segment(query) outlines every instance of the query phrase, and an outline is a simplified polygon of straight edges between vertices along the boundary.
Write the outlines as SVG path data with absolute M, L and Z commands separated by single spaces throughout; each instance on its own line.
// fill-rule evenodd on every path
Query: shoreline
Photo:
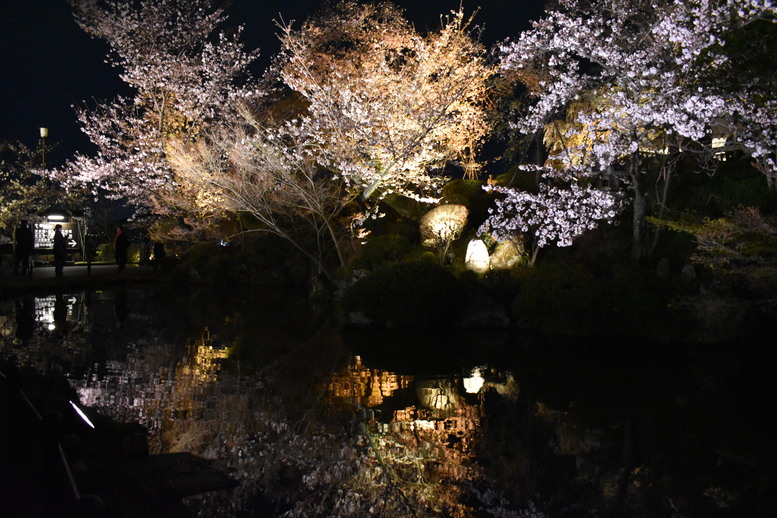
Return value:
M 88 266 L 84 264 L 66 265 L 62 277 L 56 277 L 53 266 L 39 266 L 34 268 L 31 276 L 13 275 L 13 268 L 3 266 L 0 270 L 0 299 L 18 295 L 36 292 L 121 284 L 141 284 L 145 282 L 159 282 L 165 275 L 160 271 L 155 271 L 151 266 L 128 264 L 123 272 L 119 272 L 116 263 L 101 263 Z

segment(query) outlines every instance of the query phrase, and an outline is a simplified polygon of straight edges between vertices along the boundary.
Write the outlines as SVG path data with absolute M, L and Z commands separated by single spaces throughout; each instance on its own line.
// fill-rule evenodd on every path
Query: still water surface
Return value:
M 193 516 L 458 516 L 545 517 L 566 516 L 768 516 L 774 504 L 770 418 L 774 417 L 770 370 L 746 344 L 706 347 L 587 337 L 549 337 L 494 331 L 403 333 L 342 329 L 327 309 L 312 307 L 300 299 L 255 293 L 232 296 L 203 290 L 181 293 L 149 288 L 25 297 L 2 302 L 0 355 L 13 362 L 65 377 L 85 408 L 118 421 L 139 422 L 147 429 L 151 453 L 190 452 L 211 459 L 241 481 L 237 489 L 187 498 Z

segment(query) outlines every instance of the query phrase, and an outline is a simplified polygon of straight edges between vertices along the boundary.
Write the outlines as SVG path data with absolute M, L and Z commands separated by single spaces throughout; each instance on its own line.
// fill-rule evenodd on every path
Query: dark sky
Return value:
M 51 159 L 53 164 L 64 162 L 74 151 L 91 152 L 91 145 L 79 129 L 72 105 L 87 102 L 93 99 L 110 99 L 122 90 L 123 86 L 115 69 L 104 63 L 108 45 L 85 35 L 73 21 L 67 0 L 3 0 L 0 10 L 0 142 L 18 139 L 33 147 L 38 140 L 39 126 L 49 127 L 49 141 L 59 143 Z M 260 65 L 265 62 L 279 49 L 274 19 L 303 21 L 321 5 L 321 0 L 223 0 L 230 24 L 245 24 L 245 42 L 248 48 L 261 48 Z M 484 42 L 488 44 L 516 34 L 527 25 L 527 20 L 537 18 L 541 13 L 542 0 L 481 0 L 476 23 L 485 25 Z M 419 30 L 439 26 L 439 16 L 459 7 L 459 0 L 396 0 Z M 473 2 L 465 2 L 465 9 L 470 11 L 478 5 Z

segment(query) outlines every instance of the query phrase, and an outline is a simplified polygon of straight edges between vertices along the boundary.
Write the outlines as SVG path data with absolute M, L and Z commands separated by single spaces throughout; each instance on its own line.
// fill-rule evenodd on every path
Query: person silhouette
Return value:
M 163 243 L 156 241 L 153 247 L 153 256 L 154 258 L 153 263 L 153 267 L 155 271 L 158 268 L 162 268 L 165 260 L 166 254 Z
M 116 262 L 119 272 L 123 271 L 125 267 L 127 259 L 128 242 L 126 234 L 122 226 L 120 225 L 116 227 L 116 231 L 113 243 L 113 248 Z
M 26 220 L 21 220 L 14 233 L 15 247 L 14 267 L 13 274 L 16 275 L 20 269 L 23 276 L 32 273 L 29 267 L 29 259 L 34 247 L 34 239 L 32 230 Z
M 58 223 L 55 227 L 55 231 L 53 241 L 55 272 L 56 276 L 62 276 L 67 254 L 67 242 L 66 238 L 62 232 L 62 225 Z

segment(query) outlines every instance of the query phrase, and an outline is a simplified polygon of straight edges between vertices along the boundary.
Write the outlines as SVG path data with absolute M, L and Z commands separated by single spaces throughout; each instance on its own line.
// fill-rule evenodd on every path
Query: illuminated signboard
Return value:
M 59 224 L 62 225 L 62 232 L 67 241 L 68 249 L 75 249 L 79 246 L 76 240 L 78 231 L 75 223 L 59 222 L 38 222 L 34 224 L 34 247 L 37 249 L 53 249 L 53 242 L 55 231 L 55 225 Z

